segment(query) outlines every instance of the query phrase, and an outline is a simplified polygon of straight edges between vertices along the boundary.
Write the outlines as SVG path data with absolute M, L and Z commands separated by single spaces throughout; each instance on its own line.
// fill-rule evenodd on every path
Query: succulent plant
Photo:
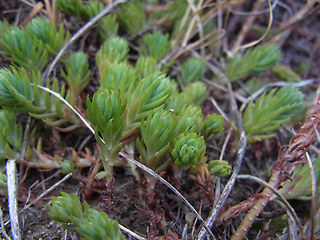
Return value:
M 71 55 L 67 60 L 65 64 L 66 69 L 66 73 L 62 71 L 62 75 L 66 82 L 67 82 L 71 92 L 72 98 L 75 102 L 82 91 L 83 91 L 88 84 L 89 83 L 91 71 L 89 69 L 88 59 L 88 55 L 86 53 L 82 52 L 76 52 Z
M 204 83 L 200 82 L 196 82 L 194 83 L 188 84 L 181 93 L 180 92 L 182 99 L 186 102 L 184 103 L 190 105 L 188 104 L 202 105 L 202 103 L 206 97 L 207 86 Z
M 49 210 L 50 214 L 50 218 L 55 221 L 62 223 L 64 228 L 69 229 L 75 229 L 80 221 L 82 221 L 83 217 L 83 213 L 82 206 L 80 201 L 74 193 L 70 195 L 62 191 L 61 195 L 63 195 L 58 197 L 52 196 L 52 201 L 51 205 L 47 206 L 47 210 Z
M 58 99 L 40 87 L 43 87 L 40 73 L 32 73 L 32 78 L 27 74 L 26 70 L 22 68 L 18 70 L 14 68 L 8 69 L 3 67 L 0 71 L 0 103 L 6 109 L 30 114 L 34 118 L 42 119 L 48 126 L 57 126 L 66 123 L 72 123 L 74 127 L 79 125 L 79 119 L 66 110 L 66 106 Z M 54 79 L 51 87 L 48 80 L 46 87 L 47 88 L 59 94 L 63 98 L 65 94 L 65 89 L 63 85 L 60 89 L 57 79 Z
M 146 16 L 144 7 L 141 0 L 135 0 L 125 5 L 120 5 L 118 13 L 117 11 L 117 16 L 121 26 L 131 35 L 133 35 L 137 34 L 141 31 L 146 27 Z
M 104 68 L 109 68 L 110 64 L 113 63 L 120 63 L 126 61 L 126 60 L 128 56 L 129 49 L 127 40 L 123 38 L 112 36 L 103 43 L 98 52 L 96 55 L 96 62 L 100 72 L 102 72 Z
M 118 89 L 124 94 L 128 92 L 130 88 L 134 89 L 137 84 L 137 80 L 138 80 L 137 74 L 134 68 L 125 63 L 114 63 L 116 64 L 111 64 L 109 68 L 105 69 L 102 70 L 100 82 L 101 86 L 101 88 L 106 89 L 112 88 L 113 89 Z
M 50 56 L 55 56 L 60 50 L 64 44 L 68 41 L 70 37 L 70 33 L 69 32 L 65 32 L 63 24 L 60 25 L 58 30 L 57 28 L 53 22 L 49 22 L 49 21 L 43 18 L 38 17 L 31 20 L 28 24 L 26 28 L 26 33 L 27 31 L 28 35 L 32 36 L 36 39 L 41 40 L 46 48 Z
M 99 211 L 89 208 L 89 206 L 86 202 L 84 204 L 83 202 L 84 216 L 83 220 L 77 228 L 77 232 L 83 236 L 82 240 L 89 240 L 93 239 L 98 240 L 102 240 L 106 239 L 111 240 L 125 240 L 124 235 L 120 231 L 118 222 L 114 220 L 111 220 L 105 212 Z
M 204 100 L 206 96 L 206 91 L 207 89 L 205 84 L 200 82 L 190 83 L 187 87 L 185 87 L 183 91 L 179 93 L 174 92 L 168 100 L 167 100 L 165 108 L 168 109 L 173 109 L 178 114 L 182 114 L 184 109 L 189 105 L 201 105 Z
M 89 19 L 95 16 L 101 11 L 104 9 L 104 6 L 102 2 L 98 0 L 92 0 L 88 2 L 86 3 L 88 4 L 82 4 L 83 13 L 84 13 L 86 19 Z
M 205 74 L 206 68 L 206 62 L 200 58 L 196 58 L 192 57 L 188 59 L 182 64 L 182 66 L 178 78 L 183 85 L 183 86 L 187 86 L 188 84 L 193 83 L 199 81 L 201 77 Z
M 187 133 L 191 132 L 200 133 L 203 127 L 203 120 L 202 111 L 200 107 L 198 106 L 190 105 L 181 110 L 177 117 L 178 119 L 177 130 L 178 134 L 183 133 Z
M 1 46 L 5 54 L 11 57 L 13 61 L 17 64 L 30 70 L 34 70 L 42 71 L 47 62 L 48 57 L 48 53 L 45 44 L 39 39 L 37 39 L 27 32 L 24 28 L 12 27 L 8 31 L 1 34 Z
M 164 163 L 161 159 L 165 153 L 169 151 L 170 147 L 170 144 L 176 136 L 177 132 L 176 130 L 177 120 L 174 114 L 169 111 L 159 111 L 150 116 L 144 121 L 143 119 L 140 125 L 141 135 L 142 139 L 137 139 L 136 146 L 141 156 L 141 162 L 150 168 L 158 172 L 163 170 L 164 164 L 167 166 L 169 162 Z
M 174 159 L 174 163 L 180 168 L 183 170 L 192 169 L 190 170 L 195 170 L 198 166 L 198 165 L 203 163 L 205 161 L 205 157 L 204 157 L 206 150 L 205 144 L 203 136 L 199 136 L 195 133 L 191 132 L 187 134 L 181 133 L 175 141 L 174 146 L 174 147 L 171 152 L 172 155 Z
M 228 163 L 227 161 L 221 160 L 210 160 L 208 164 L 208 169 L 210 173 L 211 176 L 218 177 L 225 177 L 229 175 L 230 175 L 231 171 L 231 167 Z
M 68 229 L 75 230 L 84 237 L 82 239 L 90 240 L 91 239 L 103 240 L 105 239 L 109 240 L 113 239 L 118 240 L 124 240 L 125 238 L 121 233 L 117 221 L 110 219 L 106 213 L 92 209 L 89 206 L 85 201 L 82 205 L 78 197 L 74 194 L 68 194 L 62 191 L 61 196 L 57 197 L 52 196 L 51 206 L 46 206 L 50 213 L 49 215 L 52 220 L 62 223 L 64 228 Z
M 57 0 L 57 5 L 60 10 L 61 11 L 68 14 L 75 16 L 79 18 L 81 18 L 81 16 L 84 16 L 83 9 L 83 4 L 82 0 Z
M 22 126 L 18 124 L 17 123 L 14 113 L 6 110 L 0 110 L 0 160 L 3 160 L 10 157 L 12 158 L 19 157 L 19 154 L 22 143 Z
M 216 114 L 210 114 L 205 117 L 204 122 L 203 133 L 206 138 L 211 137 L 209 136 L 215 135 L 223 131 L 224 129 L 223 124 L 224 126 L 224 120 L 223 116 Z
M 122 132 L 124 128 L 124 113 L 126 106 L 122 101 L 119 92 L 108 89 L 106 90 L 100 90 L 94 93 L 93 97 L 91 102 L 87 97 L 87 115 L 91 123 L 95 126 L 97 131 L 101 134 L 102 138 L 107 141 L 109 150 L 110 150 L 118 144 L 120 140 Z
M 110 14 L 104 17 L 99 20 L 98 32 L 102 39 L 105 40 L 112 37 L 112 36 L 116 36 L 116 33 L 117 35 L 119 25 L 116 20 L 116 14 Z
M 125 120 L 124 112 L 127 104 L 122 103 L 119 91 L 118 93 L 110 89 L 105 90 L 100 90 L 96 92 L 93 97 L 91 102 L 87 97 L 87 115 L 90 121 L 95 127 L 95 136 L 98 143 L 100 147 L 103 157 L 102 162 L 104 167 L 104 171 L 99 173 L 98 178 L 107 177 L 108 181 L 112 179 L 112 167 L 116 161 L 116 157 L 122 147 L 120 143 L 121 136 L 125 126 Z M 105 142 L 106 143 L 101 142 L 99 134 Z
M 261 95 L 254 104 L 252 100 L 247 107 L 243 115 L 244 127 L 248 137 L 248 142 L 258 141 L 269 138 L 274 136 L 274 134 L 269 134 L 269 132 L 275 131 L 279 129 L 281 125 L 289 121 L 292 117 L 300 108 L 303 102 L 303 96 L 301 92 L 292 86 L 281 87 L 276 93 L 276 89 L 271 90 L 269 93 Z
M 161 33 L 161 31 L 155 31 L 152 33 L 146 34 L 143 38 L 142 43 L 142 47 L 140 53 L 143 56 L 149 56 L 153 58 L 158 62 L 168 53 L 171 47 L 171 44 L 169 39 L 169 35 Z
M 301 80 L 301 79 L 298 74 L 297 74 L 292 70 L 288 67 L 284 65 L 280 64 L 271 68 L 271 71 L 274 76 L 280 80 L 286 81 L 289 82 L 300 82 Z
M 139 58 L 137 62 L 135 68 L 140 78 L 142 79 L 154 73 L 154 72 L 158 72 L 159 70 L 157 66 L 157 62 L 155 58 L 151 57 L 142 57 L 144 56 L 140 57 Z
M 174 86 L 170 80 L 170 79 L 158 73 L 153 74 L 148 76 L 144 79 L 138 82 L 136 87 L 132 93 L 128 94 L 127 100 L 128 104 L 127 115 L 126 123 L 128 128 L 139 125 L 142 119 L 145 119 L 149 116 L 163 108 L 166 101 L 173 92 Z
M 236 56 L 230 61 L 226 70 L 226 74 L 231 81 L 235 81 L 245 77 L 250 74 L 256 74 L 264 71 L 276 65 L 280 61 L 282 57 L 280 51 L 276 45 L 268 44 L 255 47 L 249 50 L 241 57 L 238 55 Z

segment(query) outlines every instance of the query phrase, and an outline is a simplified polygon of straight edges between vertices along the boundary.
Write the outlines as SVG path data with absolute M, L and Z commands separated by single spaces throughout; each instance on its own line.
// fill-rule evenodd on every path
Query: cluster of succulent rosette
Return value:
M 78 118 L 63 102 L 44 89 L 56 92 L 73 106 L 85 113 L 94 128 L 96 140 L 100 148 L 103 168 L 96 176 L 99 180 L 106 177 L 109 181 L 113 178 L 113 165 L 124 163 L 119 160 L 118 153 L 124 149 L 146 166 L 158 174 L 173 164 L 181 170 L 195 175 L 200 168 L 207 168 L 212 177 L 225 177 L 231 173 L 231 167 L 227 161 L 208 159 L 206 155 L 206 142 L 215 138 L 227 127 L 232 127 L 224 123 L 224 118 L 217 113 L 203 114 L 202 105 L 207 95 L 207 86 L 199 80 L 206 74 L 206 63 L 202 58 L 190 57 L 183 63 L 176 76 L 170 76 L 169 69 L 176 63 L 174 59 L 165 65 L 161 63 L 171 49 L 173 38 L 159 30 L 144 33 L 138 46 L 133 50 L 125 38 L 117 35 L 119 24 L 130 36 L 142 33 L 149 23 L 143 9 L 143 2 L 135 0 L 125 6 L 120 6 L 119 11 L 101 19 L 96 29 L 102 43 L 95 57 L 95 64 L 89 65 L 88 54 L 80 51 L 67 55 L 61 59 L 60 79 L 56 78 L 41 80 L 41 73 L 51 57 L 55 56 L 70 37 L 62 24 L 58 27 L 43 18 L 34 18 L 27 26 L 19 28 L 1 22 L 0 29 L 1 49 L 12 61 L 12 66 L 0 68 L 0 103 L 2 107 L 0 111 L 0 160 L 24 157 L 19 155 L 22 142 L 22 126 L 17 122 L 15 114 L 29 114 L 32 118 L 39 119 L 49 126 L 71 131 L 82 126 Z M 286 86 L 263 94 L 256 100 L 251 100 L 243 113 L 244 129 L 250 143 L 270 138 L 302 108 L 304 95 L 294 86 Z M 99 231 L 113 239 L 123 239 L 115 222 L 111 220 L 103 213 L 90 209 L 87 204 L 80 204 L 79 200 L 73 195 L 62 194 L 62 197 L 53 198 L 50 208 L 52 219 L 63 223 L 65 227 L 75 229 L 87 239 L 99 239 Z M 269 69 L 284 81 L 288 74 L 298 78 L 294 73 L 279 63 L 281 59 L 281 53 L 275 45 L 261 45 L 250 50 L 227 61 L 226 76 L 233 82 L 256 75 Z M 86 21 L 103 9 L 103 4 L 99 1 L 90 1 L 89 5 L 78 0 L 67 1 L 57 0 L 60 11 Z M 93 69 L 98 69 L 97 78 L 98 84 L 92 96 L 86 98 L 86 108 L 82 100 L 92 75 Z M 182 14 L 173 2 L 170 6 L 170 19 L 176 26 L 173 34 L 177 32 Z M 133 62 L 128 53 L 136 50 L 139 57 Z M 0 172 L 0 189 L 5 183 L 5 174 Z M 302 181 L 296 180 L 291 183 L 303 190 Z M 295 173 L 300 176 L 307 171 L 305 166 Z M 302 197 L 306 193 L 301 191 L 293 197 Z M 58 162 L 57 168 L 64 166 L 67 162 Z M 75 168 L 68 165 L 68 172 Z M 32 148 L 32 138 L 28 143 Z M 291 184 L 286 183 L 284 190 Z

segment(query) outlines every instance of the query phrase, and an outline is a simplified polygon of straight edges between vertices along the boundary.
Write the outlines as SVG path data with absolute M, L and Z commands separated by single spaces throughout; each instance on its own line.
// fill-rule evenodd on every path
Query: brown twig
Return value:
M 26 26 L 29 21 L 37 14 L 41 11 L 44 6 L 42 2 L 39 2 L 35 5 L 34 6 L 32 10 L 28 16 L 21 24 L 22 26 Z
M 292 216 L 300 231 L 301 231 L 302 233 L 303 229 L 302 225 L 299 219 L 294 210 L 290 204 L 285 198 L 285 197 L 281 195 L 278 191 L 269 184 L 261 179 L 257 177 L 249 175 L 238 175 L 237 179 L 249 179 L 254 181 L 264 186 L 265 187 L 270 189 L 282 202 L 285 205 L 289 212 Z

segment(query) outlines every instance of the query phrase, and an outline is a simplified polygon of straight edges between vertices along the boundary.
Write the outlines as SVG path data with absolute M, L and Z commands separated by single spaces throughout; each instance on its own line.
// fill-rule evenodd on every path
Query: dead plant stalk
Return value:
M 272 188 L 278 189 L 281 183 L 288 179 L 293 169 L 293 163 L 299 162 L 305 160 L 307 149 L 314 141 L 316 137 L 316 132 L 318 131 L 320 122 L 320 101 L 318 101 L 318 108 L 313 114 L 309 115 L 305 122 L 297 134 L 293 136 L 287 146 L 282 146 L 279 151 L 278 160 L 273 164 L 272 171 L 270 179 L 268 183 Z M 237 229 L 231 240 L 240 240 L 244 238 L 249 230 L 252 224 L 260 213 L 264 208 L 269 201 L 273 194 L 272 190 L 270 188 L 266 187 L 263 191 L 260 198 L 257 201 L 251 208 Z

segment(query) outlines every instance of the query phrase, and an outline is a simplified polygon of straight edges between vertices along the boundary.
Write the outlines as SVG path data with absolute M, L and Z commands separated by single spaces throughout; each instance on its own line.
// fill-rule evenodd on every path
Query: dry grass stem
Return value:
M 303 231 L 303 228 L 301 223 L 295 211 L 285 197 L 280 194 L 276 189 L 269 184 L 263 180 L 257 177 L 250 175 L 238 175 L 237 179 L 249 179 L 258 183 L 271 190 L 281 201 L 286 207 L 293 218 L 298 227 L 301 232 Z
M 310 239 L 313 240 L 315 239 L 316 223 L 316 218 L 317 200 L 317 182 L 313 165 L 313 163 L 310 156 L 308 152 L 306 152 L 306 158 L 309 166 L 311 179 L 312 198 L 310 213 L 311 215 L 311 222 L 310 235 Z M 315 130 L 317 132 L 318 132 L 316 128 Z
M 6 165 L 7 183 L 8 200 L 9 204 L 9 209 L 11 228 L 12 236 L 13 240 L 21 240 L 21 233 L 19 225 L 18 213 L 17 200 L 17 196 L 18 188 L 17 190 L 18 183 L 16 171 L 16 160 L 8 160 Z
M 246 135 L 244 131 L 242 131 L 240 135 L 239 145 L 235 164 L 233 171 L 233 172 L 224 189 L 219 199 L 212 209 L 206 221 L 206 226 L 210 228 L 212 227 L 218 215 L 225 203 L 232 189 L 238 175 L 242 162 L 245 152 L 247 141 Z M 206 236 L 206 233 L 202 227 L 196 239 L 199 240 L 204 240 Z
M 42 10 L 44 6 L 42 2 L 38 2 L 33 8 L 29 15 L 28 16 L 21 24 L 22 26 L 26 26 L 32 18 Z

